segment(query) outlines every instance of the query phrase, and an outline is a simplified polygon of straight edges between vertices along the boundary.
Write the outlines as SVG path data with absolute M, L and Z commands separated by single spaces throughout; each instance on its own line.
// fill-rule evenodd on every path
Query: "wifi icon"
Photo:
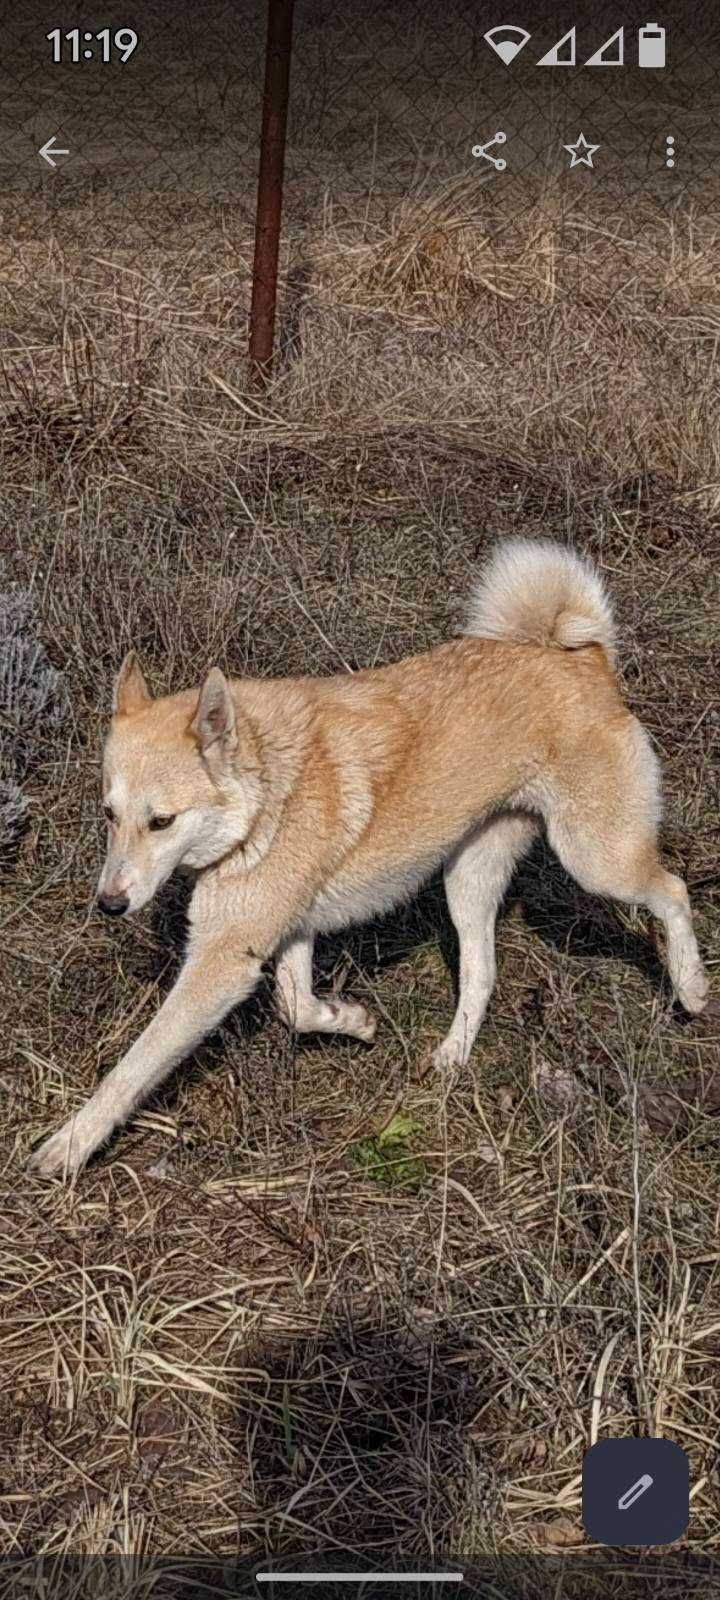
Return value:
M 498 25 L 484 34 L 484 38 L 506 66 L 510 64 L 531 37 L 529 32 L 520 27 L 512 25 Z

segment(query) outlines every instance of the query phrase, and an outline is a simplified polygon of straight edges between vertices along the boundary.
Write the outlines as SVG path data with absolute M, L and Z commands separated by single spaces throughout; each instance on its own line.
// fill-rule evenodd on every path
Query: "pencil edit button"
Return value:
M 594 1541 L 611 1546 L 651 1546 L 671 1543 L 685 1533 L 689 1520 L 689 1465 L 687 1456 L 680 1446 L 664 1438 L 623 1438 L 599 1440 L 584 1456 L 582 1467 L 582 1520 L 588 1534 Z

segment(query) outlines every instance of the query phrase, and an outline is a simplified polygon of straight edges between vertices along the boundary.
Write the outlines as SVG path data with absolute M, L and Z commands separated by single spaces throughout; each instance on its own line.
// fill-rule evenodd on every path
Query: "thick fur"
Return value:
M 459 996 L 455 1019 L 434 1057 L 439 1064 L 466 1062 L 495 980 L 494 925 L 513 868 L 542 827 L 566 868 L 590 892 L 646 907 L 665 924 L 669 973 L 679 1000 L 693 1013 L 706 1006 L 709 985 L 697 949 L 685 885 L 661 866 L 657 851 L 660 792 L 658 763 L 643 729 L 620 700 L 613 670 L 615 638 L 610 604 L 593 566 L 559 545 L 518 540 L 499 546 L 473 596 L 464 635 L 425 654 L 383 668 L 321 679 L 229 681 L 214 667 L 201 687 L 153 700 L 132 651 L 121 667 L 104 759 L 103 799 L 110 815 L 108 850 L 99 885 L 100 904 L 137 911 L 177 867 L 195 874 L 187 955 L 180 977 L 154 1020 L 78 1113 L 33 1155 L 33 1166 L 45 1173 L 74 1172 L 230 1010 L 250 995 L 268 958 L 276 956 L 276 1002 L 289 1025 L 299 1031 L 339 1032 L 371 1040 L 376 1022 L 357 1003 L 317 998 L 311 980 L 314 935 L 379 914 L 408 898 L 442 864 L 449 906 L 460 944 Z
M 482 580 L 471 595 L 464 632 L 476 637 L 573 649 L 595 643 L 603 648 L 611 667 L 616 665 L 615 628 L 611 605 L 595 567 L 585 557 L 560 546 L 517 538 L 498 547 Z

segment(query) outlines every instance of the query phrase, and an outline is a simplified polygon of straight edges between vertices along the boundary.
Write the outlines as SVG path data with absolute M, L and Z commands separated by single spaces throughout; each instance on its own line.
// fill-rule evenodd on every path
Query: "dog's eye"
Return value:
M 169 815 L 165 816 L 155 816 L 150 819 L 148 828 L 152 831 L 160 831 L 168 828 L 173 824 L 176 819 L 176 815 Z
M 105 819 L 112 824 L 115 820 L 115 815 L 112 808 L 108 804 L 103 807 Z

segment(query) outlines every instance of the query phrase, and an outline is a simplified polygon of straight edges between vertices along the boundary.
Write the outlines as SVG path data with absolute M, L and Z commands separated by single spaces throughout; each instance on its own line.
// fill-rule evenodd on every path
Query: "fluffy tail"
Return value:
M 611 666 L 616 662 L 615 633 L 612 609 L 599 575 L 590 560 L 555 542 L 509 539 L 497 547 L 471 597 L 462 633 L 479 637 L 574 650 L 592 644 L 601 645 Z

